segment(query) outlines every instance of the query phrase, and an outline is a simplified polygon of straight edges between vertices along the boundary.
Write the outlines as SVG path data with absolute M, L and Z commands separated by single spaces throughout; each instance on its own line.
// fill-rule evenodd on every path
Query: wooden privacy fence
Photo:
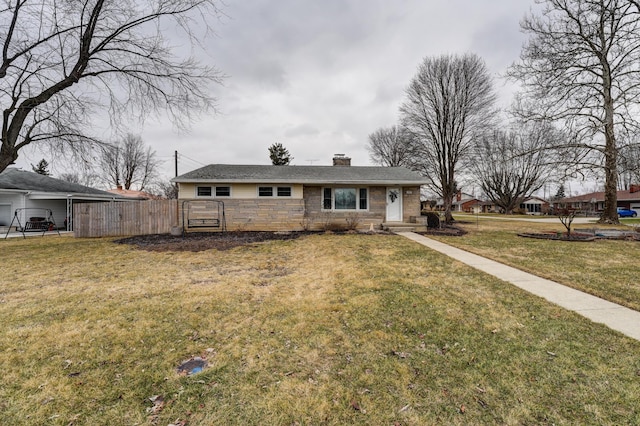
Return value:
M 178 226 L 178 207 L 177 200 L 150 200 L 142 201 L 74 204 L 73 229 L 76 237 L 96 237 L 137 235 L 170 233 L 172 226 Z

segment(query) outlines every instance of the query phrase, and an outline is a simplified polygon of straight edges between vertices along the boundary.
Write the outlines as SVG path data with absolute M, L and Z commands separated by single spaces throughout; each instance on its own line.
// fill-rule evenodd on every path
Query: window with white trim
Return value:
M 215 197 L 231 197 L 231 186 L 214 186 L 216 187 L 208 186 L 196 186 L 196 197 L 212 197 L 215 193 Z
M 290 187 L 277 187 L 277 196 L 280 197 L 291 197 L 292 193 L 292 188 Z
M 215 189 L 215 196 L 218 197 L 230 197 L 231 193 L 231 189 L 230 186 L 216 186 Z
M 275 197 L 273 196 L 281 197 L 292 197 L 292 187 L 288 186 L 279 186 L 275 187 L 269 186 L 258 186 L 258 197 Z
M 211 197 L 212 195 L 212 187 L 210 186 L 197 186 L 196 189 L 196 195 L 199 197 Z
M 325 210 L 347 211 L 364 210 L 368 210 L 368 188 L 346 188 L 341 187 L 335 188 L 325 187 L 322 192 L 323 196 L 322 203 L 322 209 Z

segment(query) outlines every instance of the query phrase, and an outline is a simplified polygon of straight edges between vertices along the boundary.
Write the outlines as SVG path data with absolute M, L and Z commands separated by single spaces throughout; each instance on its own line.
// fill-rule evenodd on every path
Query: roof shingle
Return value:
M 68 182 L 48 176 L 12 168 L 7 168 L 0 175 L 0 189 L 35 191 L 58 193 L 88 194 L 97 195 L 107 195 L 114 196 L 108 192 L 81 185 Z
M 186 183 L 214 182 L 227 183 L 241 182 L 252 183 L 291 183 L 314 184 L 347 184 L 420 185 L 426 183 L 426 179 L 411 170 L 401 167 L 349 166 L 284 166 L 262 165 L 237 165 L 213 164 L 189 172 L 172 179 L 173 182 Z

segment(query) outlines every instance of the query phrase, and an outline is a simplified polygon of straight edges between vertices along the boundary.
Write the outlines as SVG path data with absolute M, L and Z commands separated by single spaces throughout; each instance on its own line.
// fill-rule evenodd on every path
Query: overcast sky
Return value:
M 164 162 L 162 172 L 167 179 L 173 176 L 173 154 L 176 149 L 180 153 L 179 174 L 185 173 L 206 164 L 219 163 L 246 164 L 270 164 L 267 147 L 279 141 L 291 152 L 296 165 L 329 165 L 334 153 L 342 153 L 352 158 L 352 165 L 371 165 L 366 147 L 369 134 L 379 128 L 395 124 L 406 87 L 424 57 L 445 54 L 475 53 L 482 57 L 493 74 L 500 101 L 505 106 L 509 103 L 513 89 L 499 76 L 518 57 L 524 38 L 519 29 L 519 20 L 536 4 L 530 0 L 225 0 L 224 16 L 220 22 L 212 22 L 218 36 L 206 42 L 210 61 L 227 77 L 222 84 L 214 88 L 220 114 L 203 117 L 193 123 L 190 133 L 179 133 L 168 123 L 148 121 L 143 129 L 131 129 L 132 133 L 139 133 Z M 18 161 L 27 167 L 42 158 L 33 154 Z

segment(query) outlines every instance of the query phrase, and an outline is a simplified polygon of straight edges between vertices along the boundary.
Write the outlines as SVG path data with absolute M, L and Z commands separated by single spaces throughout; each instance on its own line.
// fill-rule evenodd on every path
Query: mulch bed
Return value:
M 540 239 L 551 240 L 564 241 L 587 242 L 594 241 L 599 238 L 590 234 L 582 234 L 572 233 L 570 237 L 563 233 L 518 233 L 517 235 L 521 237 Z
M 578 241 L 587 242 L 601 239 L 612 240 L 640 241 L 640 233 L 636 232 L 628 232 L 620 231 L 617 235 L 612 231 L 601 231 L 596 229 L 590 232 L 572 232 L 570 238 L 568 238 L 566 233 L 555 232 L 551 231 L 539 233 L 518 233 L 517 235 L 521 237 L 561 241 Z
M 234 232 L 189 233 L 184 236 L 173 236 L 169 234 L 135 236 L 116 240 L 115 242 L 121 244 L 130 244 L 141 250 L 161 252 L 168 251 L 186 251 L 197 252 L 211 249 L 226 250 L 241 246 L 273 240 L 289 240 L 296 239 L 302 236 L 312 234 L 312 232 L 289 232 L 285 233 L 275 232 L 268 232 L 232 231 Z
M 452 225 L 444 226 L 438 228 L 427 228 L 427 231 L 423 232 L 419 233 L 423 235 L 446 236 L 462 236 L 468 233 L 467 231 Z

